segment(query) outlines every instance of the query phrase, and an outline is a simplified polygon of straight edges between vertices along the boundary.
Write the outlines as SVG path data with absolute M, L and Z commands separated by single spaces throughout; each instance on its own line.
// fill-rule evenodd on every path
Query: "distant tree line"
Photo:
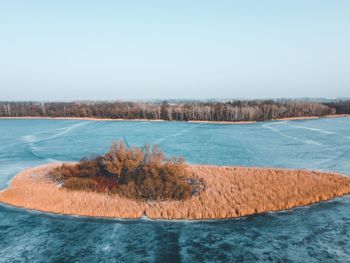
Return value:
M 331 114 L 350 114 L 350 101 L 338 101 L 323 103 L 296 101 L 255 100 L 253 101 L 209 102 L 179 102 L 175 103 L 161 102 L 58 102 L 0 102 L 0 117 L 84 117 L 101 118 L 124 119 L 155 119 L 185 121 L 193 120 L 210 121 L 260 121 L 280 118 L 297 117 L 323 116 Z

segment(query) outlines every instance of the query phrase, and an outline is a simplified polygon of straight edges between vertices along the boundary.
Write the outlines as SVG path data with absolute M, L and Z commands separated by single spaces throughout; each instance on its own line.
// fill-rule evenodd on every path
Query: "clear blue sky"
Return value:
M 0 4 L 0 100 L 140 99 L 187 98 L 248 98 L 322 96 L 333 97 L 350 95 L 350 0 L 291 0 L 193 1 L 189 0 L 163 1 L 68 1 L 2 0 Z

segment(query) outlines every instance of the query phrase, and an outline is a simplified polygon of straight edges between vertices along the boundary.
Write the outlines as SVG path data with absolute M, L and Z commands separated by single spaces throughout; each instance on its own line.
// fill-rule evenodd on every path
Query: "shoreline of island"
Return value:
M 189 200 L 173 201 L 160 201 L 144 202 L 121 197 L 115 194 L 67 190 L 52 182 L 45 176 L 49 170 L 54 168 L 61 164 L 54 163 L 26 169 L 15 176 L 8 187 L 0 192 L 0 202 L 17 207 L 57 214 L 120 219 L 139 219 L 144 215 L 151 219 L 180 220 L 207 220 L 236 218 L 256 214 L 281 211 L 303 206 L 309 205 L 339 197 L 350 193 L 350 177 L 334 173 L 318 172 L 306 170 L 298 170 L 267 168 L 258 168 L 200 165 L 193 165 L 189 167 L 191 173 L 206 182 L 206 189 L 197 196 L 193 196 Z
M 133 119 L 111 118 L 84 117 L 50 117 L 32 116 L 10 117 L 4 116 L 0 117 L 0 120 L 42 120 L 70 120 L 93 121 L 104 121 L 127 122 L 184 122 L 193 123 L 216 124 L 252 124 L 261 122 L 278 121 L 292 121 L 307 120 L 318 119 L 339 118 L 350 117 L 350 114 L 335 114 L 331 115 L 317 116 L 293 117 L 279 118 L 267 120 L 259 121 L 220 121 L 198 120 L 182 120 L 184 121 L 176 120 L 152 119 L 139 119 L 137 118 Z

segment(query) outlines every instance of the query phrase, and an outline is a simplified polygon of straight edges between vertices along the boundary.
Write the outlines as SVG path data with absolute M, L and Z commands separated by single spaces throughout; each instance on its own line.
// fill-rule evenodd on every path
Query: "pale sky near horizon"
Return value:
M 94 100 L 163 99 L 194 98 L 198 99 L 217 98 L 321 97 L 333 97 L 350 96 L 350 1 L 298 0 L 193 1 L 189 0 L 165 1 L 92 1 L 2 0 L 0 4 L 0 100 Z

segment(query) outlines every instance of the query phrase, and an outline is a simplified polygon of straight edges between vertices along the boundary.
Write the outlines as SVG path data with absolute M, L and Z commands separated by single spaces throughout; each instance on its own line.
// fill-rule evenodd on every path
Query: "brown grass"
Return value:
M 176 219 L 208 219 L 231 218 L 265 212 L 283 210 L 327 200 L 350 193 L 350 178 L 332 173 L 325 173 L 302 170 L 296 170 L 204 166 L 188 166 L 189 172 L 194 173 L 198 179 L 203 179 L 207 185 L 206 190 L 191 198 L 183 201 L 168 201 L 148 202 L 138 201 L 116 195 L 85 191 L 70 191 L 47 179 L 46 175 L 48 171 L 58 166 L 58 164 L 50 164 L 43 166 L 27 169 L 16 176 L 9 188 L 0 193 L 0 201 L 11 205 L 54 213 L 101 217 L 130 218 L 140 218 L 145 212 L 149 218 Z

